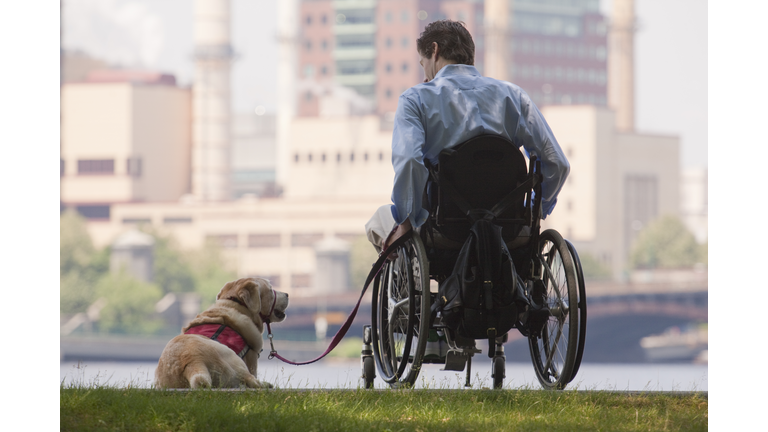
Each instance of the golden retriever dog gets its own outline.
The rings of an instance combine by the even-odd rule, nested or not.
[[[282,322],[286,317],[285,311],[288,305],[288,294],[274,290],[266,279],[258,278],[243,278],[228,283],[221,289],[214,304],[200,314],[182,329],[182,334],[175,337],[167,344],[162,353],[155,374],[155,388],[238,388],[242,386],[250,388],[267,388],[272,387],[269,383],[261,382],[256,379],[257,364],[263,344],[264,322]]]

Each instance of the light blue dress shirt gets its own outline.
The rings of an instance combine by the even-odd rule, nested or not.
[[[422,196],[428,177],[424,159],[436,164],[441,151],[455,146],[481,134],[497,134],[509,139],[518,146],[523,146],[528,155],[535,155],[540,159],[543,177],[542,190],[542,216],[548,216],[555,206],[557,196],[567,178],[570,166],[545,119],[526,93],[519,87],[511,83],[481,76],[473,65],[448,64],[441,69],[432,81],[414,86],[400,96],[394,122],[392,149],[392,161],[395,173],[392,197],[392,214],[398,225],[408,218],[414,228],[422,225],[428,218],[428,209],[422,208]]]

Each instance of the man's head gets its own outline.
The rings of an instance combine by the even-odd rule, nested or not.
[[[417,40],[417,49],[420,56],[420,63],[424,70],[427,81],[432,80],[439,70],[447,64],[461,64],[474,65],[474,54],[475,48],[473,39],[462,21],[440,20],[428,24]]]

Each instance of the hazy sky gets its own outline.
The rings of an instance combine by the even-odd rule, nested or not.
[[[681,160],[684,167],[704,167],[708,166],[707,149],[707,5],[706,0],[635,0],[639,28],[636,38],[636,128],[643,133],[680,135],[682,144]],[[79,48],[97,57],[127,65],[142,65],[175,74],[182,84],[189,84],[193,73],[192,61],[193,0],[64,0],[64,43],[66,48]],[[239,56],[233,67],[233,108],[238,112],[250,111],[261,105],[269,111],[276,110],[277,54],[277,2],[262,0],[232,0],[233,15],[233,45]],[[612,0],[602,0],[601,9],[609,15]]]

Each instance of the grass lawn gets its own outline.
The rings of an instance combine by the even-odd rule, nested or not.
[[[60,431],[112,430],[161,431],[481,431],[562,431],[598,430],[611,431],[696,431],[708,429],[708,400],[706,394],[630,393],[599,391],[473,390],[420,389],[412,390],[261,390],[227,391],[208,390],[178,391],[90,386],[62,386],[60,390]]]

